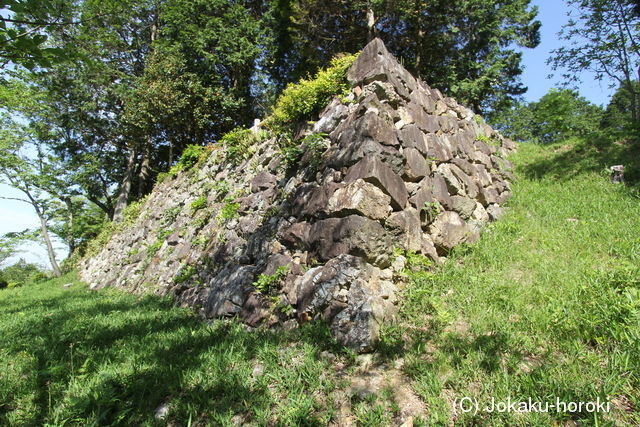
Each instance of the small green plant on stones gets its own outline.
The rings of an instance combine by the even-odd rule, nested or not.
[[[157,253],[163,245],[164,241],[163,239],[159,239],[154,242],[154,243],[147,247],[146,252],[146,258],[149,259],[153,258]]]
[[[225,199],[225,203],[222,208],[216,219],[219,225],[223,225],[236,218],[239,216],[238,210],[240,206],[239,202],[235,202],[232,198]]]
[[[256,145],[266,138],[268,135],[263,131],[256,133],[250,129],[236,128],[227,133],[220,139],[220,143],[223,144],[226,149],[226,160],[232,164],[236,165],[248,158],[255,152]]]
[[[225,196],[227,195],[230,190],[230,186],[228,182],[223,180],[221,180],[213,184],[212,189],[216,196],[216,200],[220,200]]]
[[[190,280],[197,272],[196,267],[190,264],[187,264],[182,267],[178,273],[174,278],[174,283],[179,284],[184,283]]]
[[[287,303],[281,302],[279,299],[278,301],[275,305],[276,310],[284,315],[288,317],[289,316],[293,313],[294,309],[292,305]]]
[[[266,219],[268,219],[276,216],[280,211],[280,207],[275,205],[273,205],[266,210],[263,216]]]
[[[209,239],[208,237],[203,235],[203,236],[198,237],[194,242],[193,240],[193,244],[194,248],[196,246],[202,248],[200,249],[205,249],[209,241]]]
[[[200,215],[194,220],[193,221],[191,225],[192,225],[193,229],[197,231],[203,228],[209,221],[212,215],[212,211],[211,208],[209,208],[205,210],[204,214]]]
[[[168,209],[167,208],[163,214],[164,225],[165,224],[170,224],[174,223],[182,208],[181,206],[176,206]]]
[[[129,226],[133,225],[138,218],[139,218],[142,207],[148,198],[148,195],[139,200],[130,203],[125,209],[123,213],[123,226]]]
[[[426,214],[429,220],[432,221],[436,218],[441,211],[441,207],[439,203],[434,201],[435,202],[425,202],[423,207],[422,209]]]
[[[500,147],[501,143],[499,139],[495,138],[489,137],[481,133],[476,136],[476,140],[484,142],[497,148]]]
[[[327,133],[311,133],[304,138],[301,145],[305,151],[305,157],[308,163],[308,165],[314,172],[318,169],[322,161],[322,154],[326,151],[327,147],[325,140]]]
[[[195,200],[191,203],[190,207],[191,209],[191,213],[193,214],[207,206],[207,200],[206,196],[200,196]]]
[[[293,143],[283,145],[281,150],[282,164],[285,170],[293,169],[292,168],[299,163],[298,162],[303,152],[302,148],[300,146]]]
[[[253,284],[258,292],[267,295],[274,291],[280,284],[289,271],[289,266],[281,266],[277,268],[275,273],[271,275],[260,274],[257,280]]]
[[[209,147],[194,145],[188,145],[184,150],[180,158],[176,164],[172,166],[167,175],[174,179],[181,171],[185,171],[190,169],[197,164],[205,160],[211,151]]]

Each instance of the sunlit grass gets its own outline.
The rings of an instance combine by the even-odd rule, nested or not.
[[[519,176],[506,216],[486,229],[477,245],[457,248],[444,265],[432,271],[410,272],[398,321],[384,328],[383,340],[373,360],[375,368],[384,371],[384,366],[400,366],[416,394],[424,401],[428,413],[420,420],[428,425],[551,425],[555,422],[579,421],[594,425],[640,423],[640,200],[633,188],[611,184],[603,170],[607,163],[624,161],[618,150],[613,157],[575,141],[548,147],[523,145],[513,157]],[[61,279],[0,291],[0,423],[17,425],[62,424],[322,425],[341,422],[339,402],[344,397],[357,364],[355,355],[334,343],[323,325],[309,324],[294,332],[250,330],[235,321],[202,322],[189,310],[174,307],[170,300],[135,296],[111,288],[93,292],[70,275]],[[454,410],[453,402],[467,396],[486,404],[491,398],[548,402],[605,400],[612,402],[612,413],[595,415],[587,412],[530,414],[496,413],[465,414]],[[400,410],[392,388],[384,388],[376,395],[351,399],[347,418],[358,425],[396,424]],[[164,405],[169,409],[164,419],[155,419],[155,411]],[[326,357],[326,350],[338,357]]]
[[[453,414],[451,399],[469,396],[488,403],[491,398],[553,402],[558,398],[568,401],[614,400],[613,413],[598,416],[601,422],[638,422],[640,403],[640,201],[633,189],[613,184],[595,167],[584,167],[588,159],[576,158],[561,165],[553,162],[568,149],[561,145],[549,147],[523,145],[513,158],[519,173],[507,214],[487,229],[479,243],[471,247],[459,248],[443,267],[426,277],[413,275],[400,322],[409,338],[405,349],[406,371],[413,379],[415,388],[434,410],[429,415],[433,422],[485,423],[489,421],[510,424],[549,425],[555,420],[579,420],[589,423],[597,421],[591,413],[505,414]],[[538,165],[547,164],[547,175]]]

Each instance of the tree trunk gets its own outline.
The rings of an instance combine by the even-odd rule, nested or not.
[[[138,176],[138,198],[142,198],[145,194],[146,189],[146,185],[149,177],[150,161],[150,148],[151,142],[149,137],[144,146],[142,156],[143,156],[141,161],[140,170]]]
[[[366,15],[367,19],[368,37],[368,41],[370,41],[374,39],[377,35],[376,26],[375,28],[376,22],[376,20],[374,11],[370,5],[368,5]]]
[[[74,222],[73,205],[71,197],[64,197],[63,200],[67,207],[67,219],[68,223],[67,238],[67,243],[69,247],[69,253],[72,254],[76,248],[76,244],[74,235],[73,230]]]
[[[120,189],[113,216],[113,222],[118,223],[123,220],[124,210],[126,208],[131,188],[133,175],[135,166],[136,152],[133,148],[129,148],[129,155],[126,169]]]
[[[99,208],[108,216],[109,220],[113,220],[113,214],[114,214],[112,206],[109,199],[107,203],[104,203],[100,200],[96,198],[91,195],[86,196],[89,201],[93,203]]]
[[[415,24],[417,31],[416,44],[415,67],[415,71],[418,77],[420,77],[421,68],[422,64],[422,54],[424,34],[424,30],[422,27],[421,16],[417,12]],[[417,11],[421,10],[420,2],[416,2],[414,7]]]
[[[637,124],[638,118],[638,95],[632,82],[629,77],[626,82],[626,85],[629,93],[630,99],[631,114],[633,122]]]
[[[36,211],[40,220],[41,226],[41,230],[47,249],[49,260],[52,266],[54,273],[56,277],[61,277],[61,271],[59,266],[55,258],[55,254],[50,237],[47,226],[46,221],[40,210],[36,208]]]
[[[35,211],[40,221],[42,235],[47,249],[48,257],[55,275],[57,277],[61,277],[61,271],[55,258],[55,254],[48,230],[48,228],[44,214],[37,200],[32,196],[31,192],[27,186],[21,188],[16,186],[18,188],[26,195],[28,199],[27,203],[31,204]]]

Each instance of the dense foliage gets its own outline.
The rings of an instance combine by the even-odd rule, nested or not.
[[[220,143],[228,147],[226,161],[235,162],[251,153],[252,146],[265,135],[246,132],[255,118],[268,116],[263,128],[286,136],[296,122],[305,119],[346,87],[340,78],[359,50],[373,37],[380,37],[405,66],[431,84],[489,118],[508,123],[515,136],[547,142],[555,138],[590,132],[596,112],[568,92],[558,92],[534,106],[519,107],[509,120],[509,108],[527,89],[521,84],[521,49],[538,46],[540,35],[537,8],[528,0],[488,1],[357,0],[352,2],[305,0],[14,0],[2,3],[0,22],[0,57],[3,62],[2,146],[3,182],[30,193],[24,197],[41,219],[41,236],[48,247],[53,269],[58,270],[48,234],[52,233],[64,241],[71,250],[81,253],[106,221],[123,222],[126,205],[147,195],[160,174],[175,174],[182,166],[180,156],[191,148]],[[596,64],[617,79],[621,90],[602,121],[626,130],[637,121],[638,96],[632,73],[637,64],[638,14],[630,1],[572,0],[582,9],[578,19],[570,22],[563,35],[569,42],[584,35],[589,42],[580,50],[565,48],[554,53],[553,65],[574,74]],[[601,62],[615,51],[628,55],[627,63]],[[288,159],[297,160],[296,147],[285,147]],[[533,113],[535,124],[517,124]],[[310,78],[336,57],[330,68]],[[611,42],[597,44],[598,37]],[[630,120],[622,111],[630,110]]]
[[[640,78],[640,10],[637,1],[631,0],[568,0],[575,12],[559,34],[564,43],[560,48],[554,50],[549,61],[553,68],[562,72],[564,78],[569,81],[580,81],[582,72],[586,70],[592,72],[596,79],[622,88],[628,93],[630,111],[633,121],[640,119],[640,93],[637,85],[633,83]]]
[[[516,140],[545,143],[549,143],[577,136],[587,136],[597,131],[603,114],[602,108],[590,103],[575,91],[566,89],[552,89],[537,102],[519,104],[514,108],[501,114],[494,119],[495,124],[508,136]]]
[[[325,64],[338,52],[356,52],[373,36],[379,36],[396,56],[400,57],[408,68],[429,83],[483,114],[509,107],[512,99],[527,90],[518,80],[521,73],[521,54],[515,46],[532,48],[538,45],[540,21],[536,21],[537,8],[530,6],[530,0],[490,1],[464,0],[453,2],[446,0],[429,1],[405,0],[350,1],[280,0],[275,3],[274,19],[276,23],[275,36],[277,44],[274,54],[274,75],[280,84],[295,80]]]
[[[42,267],[32,263],[27,263],[24,259],[20,259],[19,261],[11,265],[0,270],[0,288],[5,287],[15,287],[27,284],[40,282],[47,279],[47,275],[43,272]]]

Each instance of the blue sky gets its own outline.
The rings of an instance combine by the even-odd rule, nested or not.
[[[552,72],[546,64],[550,51],[562,45],[556,34],[568,20],[566,14],[569,10],[564,1],[560,0],[533,0],[532,4],[539,6],[538,18],[542,23],[540,45],[534,49],[527,49],[523,53],[524,72],[522,76],[523,83],[529,88],[525,96],[526,101],[536,101],[553,87],[560,86],[560,79],[547,79],[547,75]],[[0,234],[38,226],[38,219],[30,206],[24,203],[7,200],[0,200]],[[606,105],[613,91],[607,86],[607,82],[598,82],[587,72],[583,77],[583,82],[579,88],[581,95],[597,105]],[[31,244],[21,256],[31,262],[35,262],[49,266],[45,250]],[[0,196],[11,197],[17,197],[21,195],[5,185],[0,184]],[[61,244],[57,244],[57,249],[58,258],[63,258],[66,253]]]
[[[567,12],[571,11],[563,0],[533,0],[532,4],[539,7],[538,18],[542,23],[540,45],[534,49],[527,49],[523,51],[523,62],[525,69],[521,79],[528,88],[528,92],[524,95],[526,100],[530,102],[539,100],[550,88],[559,86],[561,82],[560,78],[546,79],[552,71],[546,62],[552,50],[561,46],[562,42],[557,35],[563,25],[568,22]],[[610,82],[606,81],[600,82],[596,81],[591,73],[585,73],[581,76],[583,81],[578,88],[581,95],[591,102],[600,105],[606,106],[613,92],[608,86]]]

